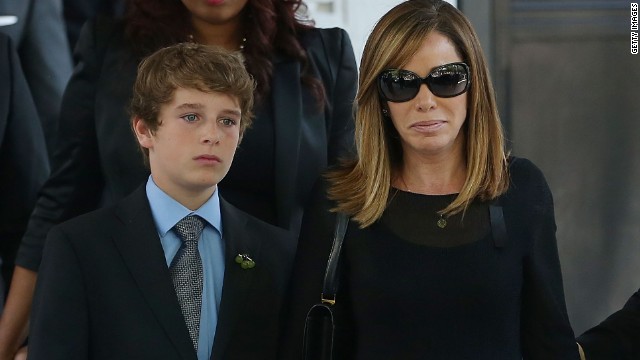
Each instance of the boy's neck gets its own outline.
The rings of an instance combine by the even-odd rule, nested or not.
[[[177,187],[166,186],[165,184],[159,183],[154,179],[154,182],[158,188],[164,192],[176,201],[188,209],[194,211],[198,209],[208,201],[217,189],[217,184],[212,187],[195,190],[190,190]]]
[[[187,196],[176,197],[171,194],[169,194],[172,198],[188,209],[194,211],[198,209],[204,205],[211,197],[214,193],[216,188],[215,186],[212,190],[204,194],[199,194],[192,196],[187,195]]]

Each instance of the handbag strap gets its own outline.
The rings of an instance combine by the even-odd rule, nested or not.
[[[495,247],[501,248],[506,246],[508,238],[505,221],[503,213],[503,208],[501,203],[499,199],[497,199],[489,205],[490,220],[492,233]]]
[[[347,215],[343,213],[337,213],[332,249],[329,257],[325,274],[323,286],[323,290],[321,296],[321,302],[326,304],[335,305],[336,297],[339,283],[339,261],[343,240],[345,235],[349,220]]]

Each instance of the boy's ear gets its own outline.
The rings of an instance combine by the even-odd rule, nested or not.
[[[136,116],[133,119],[133,126],[132,126],[139,144],[143,147],[149,149],[153,147],[153,143],[152,141],[153,135],[150,129],[142,118]]]

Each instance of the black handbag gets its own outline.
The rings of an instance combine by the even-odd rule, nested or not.
[[[349,220],[347,216],[342,213],[338,213],[336,217],[336,222],[333,243],[326,269],[321,297],[321,301],[311,307],[307,314],[304,331],[303,344],[303,360],[334,360],[338,359],[336,352],[339,347],[337,343],[338,324],[338,320],[336,304],[336,298],[339,282],[339,259],[343,241]]]

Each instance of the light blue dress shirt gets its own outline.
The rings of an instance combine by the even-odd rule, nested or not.
[[[223,285],[225,267],[224,262],[224,244],[222,240],[223,231],[222,227],[219,196],[217,188],[211,197],[199,209],[192,211],[183,206],[158,187],[150,176],[146,185],[146,191],[155,223],[168,267],[181,246],[181,241],[175,232],[171,231],[175,224],[186,216],[193,214],[201,217],[206,220],[205,226],[199,241],[198,246],[203,266],[203,287],[200,327],[197,356],[199,360],[209,360],[211,355],[213,343],[215,336]]]

